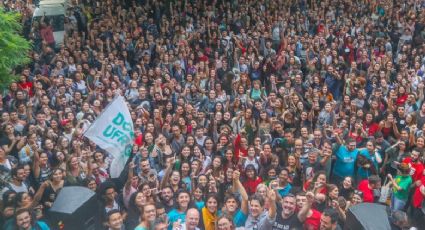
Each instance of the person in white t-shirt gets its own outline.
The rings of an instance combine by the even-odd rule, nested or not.
[[[180,221],[174,223],[173,226],[173,230],[199,230],[198,226],[200,218],[200,214],[198,210],[194,208],[189,208],[186,215],[185,223],[181,224]]]

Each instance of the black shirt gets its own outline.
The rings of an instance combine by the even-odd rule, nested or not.
[[[6,136],[1,137],[0,140],[0,146],[4,146],[5,145],[9,146],[12,142],[8,137],[8,136],[4,135]],[[18,155],[17,142],[12,148],[9,154],[9,155],[13,156],[17,159],[19,159]],[[16,139],[16,134],[15,137]]]
[[[300,229],[301,230],[303,225],[298,218],[297,214],[295,212],[293,215],[286,219],[284,219],[279,211],[276,217],[276,220],[273,225],[272,230],[296,230]]]

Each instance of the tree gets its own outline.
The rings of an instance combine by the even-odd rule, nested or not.
[[[15,68],[16,68],[29,62],[30,60],[28,54],[31,48],[31,43],[24,38],[20,34],[22,30],[22,26],[20,22],[21,15],[16,12],[6,12],[0,8],[0,90],[4,90],[14,81],[16,81],[17,77],[14,72]]]

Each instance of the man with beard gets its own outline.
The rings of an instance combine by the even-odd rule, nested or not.
[[[333,181],[337,184],[341,182],[346,176],[350,176],[354,175],[356,159],[359,151],[356,147],[356,142],[354,139],[350,138],[346,141],[347,145],[342,144],[341,138],[337,132],[335,132],[336,139],[339,145],[335,153],[336,159],[333,170]]]
[[[341,228],[338,224],[337,222],[339,217],[337,211],[333,209],[329,208],[327,209],[325,209],[321,216],[320,223],[320,230],[341,230]]]
[[[408,199],[408,203],[412,203],[411,201],[415,198],[414,195],[416,190],[415,188],[421,187],[422,183],[422,178],[424,175],[424,166],[419,157],[421,154],[418,148],[414,148],[411,153],[409,157],[406,157],[403,161],[403,163],[406,163],[410,165],[410,174],[412,178],[412,180],[414,184],[414,188],[410,190]]]
[[[14,221],[12,221],[10,225],[6,225],[4,229],[33,229],[48,230],[50,229],[48,225],[45,222],[36,220],[34,214],[32,214],[30,209],[22,208],[24,209],[19,209],[16,211]]]
[[[135,171],[138,172],[138,176],[141,178],[142,182],[148,182],[150,178],[153,178],[157,176],[157,172],[153,169],[152,169],[148,158],[144,158],[140,161],[139,166],[139,168]]]
[[[420,180],[423,174],[424,169],[424,165],[423,164],[420,160],[419,158],[420,154],[420,150],[418,148],[414,148],[416,149],[413,149],[410,155],[410,157],[406,157],[403,161],[403,163],[406,163],[411,165],[411,169],[410,176],[411,174],[413,181],[417,184],[415,185],[420,185]]]
[[[25,192],[29,192],[30,187],[26,185],[24,181],[25,181],[25,170],[23,165],[19,165],[14,168],[11,170],[12,181],[7,184],[3,189],[1,192],[1,196],[5,192],[9,190],[15,191],[16,193]]]
[[[307,205],[300,211],[298,215],[295,213],[296,205],[296,200],[295,195],[289,194],[282,199],[282,208],[277,211],[276,200],[276,192],[273,190],[269,190],[267,195],[270,202],[270,206],[267,217],[262,220],[259,225],[258,229],[263,230],[270,229],[275,230],[298,229],[302,229],[302,221],[306,220],[305,214],[307,213],[308,209]]]
[[[167,213],[172,209],[173,209],[175,205],[174,202],[174,198],[173,200],[174,194],[172,188],[169,186],[167,186],[162,189],[161,197],[162,203],[164,206]]]

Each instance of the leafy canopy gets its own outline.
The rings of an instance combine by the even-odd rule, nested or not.
[[[28,63],[30,60],[28,54],[31,48],[31,43],[24,38],[20,34],[22,30],[22,24],[20,23],[21,15],[16,12],[5,12],[4,9],[0,8],[0,90],[3,90],[9,86],[11,82],[15,81],[17,77],[13,72],[14,69],[19,66]]]

